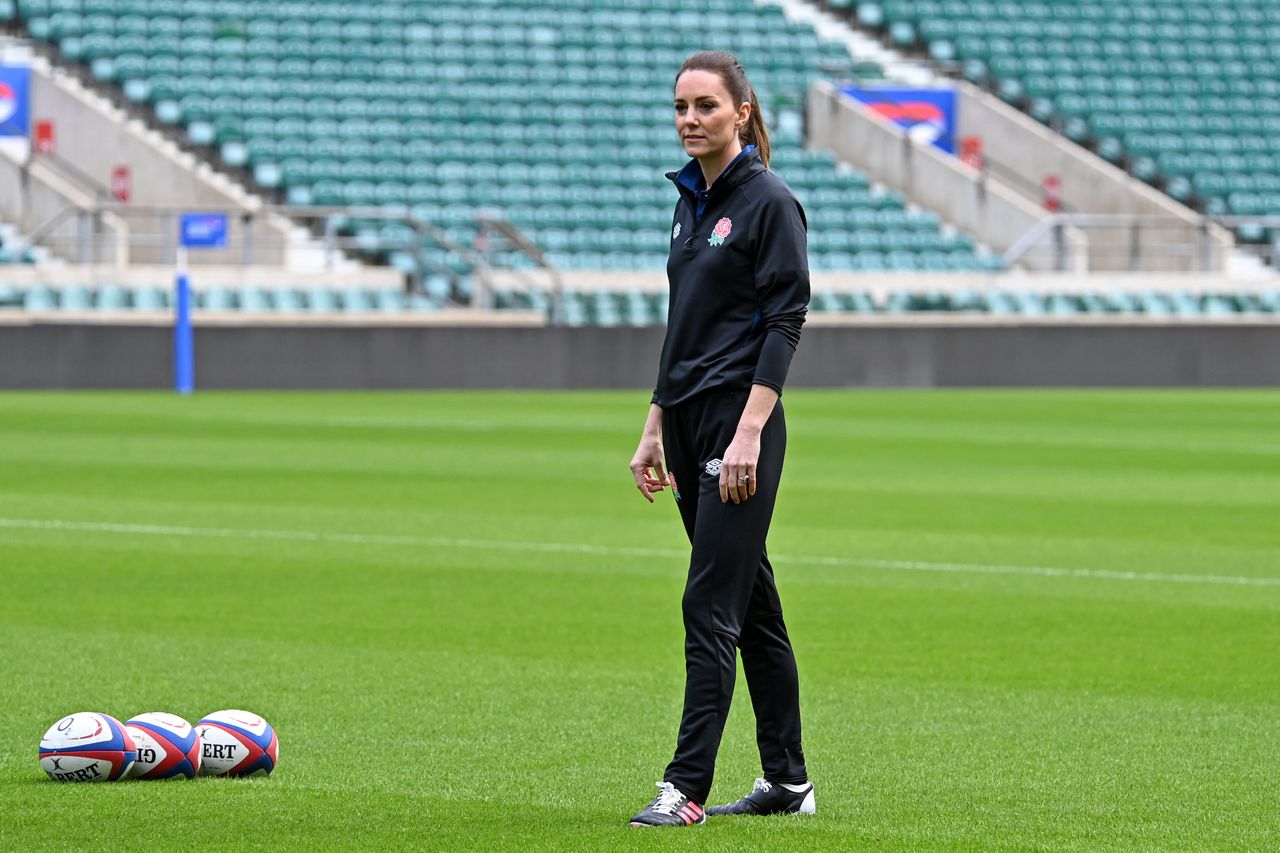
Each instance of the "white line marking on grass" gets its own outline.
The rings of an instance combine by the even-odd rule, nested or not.
[[[367,544],[431,546],[499,550],[687,559],[687,552],[683,550],[582,544],[400,535],[199,527],[58,520],[0,518],[0,528],[71,531],[164,536]],[[1280,578],[1146,572],[1033,566],[894,560],[803,555],[775,555],[782,562],[825,566],[867,568],[897,571],[1026,576],[1238,586],[1280,587]]]
[[[871,559],[791,556],[779,558],[787,561],[825,565],[847,565],[888,570],[1055,577],[1105,579],[1109,580],[1251,586],[1280,587],[1280,578],[1166,573],[1051,567],[885,560]]]

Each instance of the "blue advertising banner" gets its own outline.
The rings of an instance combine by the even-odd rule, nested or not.
[[[845,86],[843,93],[867,105],[873,110],[905,127],[910,137],[919,142],[932,144],[949,153],[955,152],[956,97],[953,89],[871,88]]]
[[[227,245],[228,231],[228,216],[222,213],[186,213],[181,215],[180,246],[187,248],[222,248]]]
[[[0,66],[0,137],[28,137],[30,130],[30,106],[29,102],[30,80],[30,70],[25,67]]]

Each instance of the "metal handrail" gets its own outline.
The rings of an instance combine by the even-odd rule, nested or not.
[[[77,215],[91,214],[92,211],[86,210],[77,205],[71,204],[62,208],[47,220],[25,235],[25,239],[28,245],[34,245],[50,233],[55,228],[72,216]]]
[[[510,245],[531,259],[541,269],[547,272],[551,280],[550,295],[551,300],[550,321],[553,324],[559,323],[563,317],[563,297],[564,285],[560,270],[548,259],[543,251],[508,220],[492,212],[482,211],[476,215],[476,221],[480,225],[486,251],[484,258],[484,266],[487,275],[490,268],[488,235],[492,230],[504,237]],[[510,271],[530,289],[537,287],[537,284],[520,270],[514,268]]]
[[[420,239],[411,244],[398,244],[389,247],[408,251],[415,256],[419,273],[412,278],[411,289],[418,292],[425,292],[421,271],[428,270],[444,275],[454,287],[459,283],[457,273],[447,266],[430,262],[423,253],[421,238],[425,237],[446,251],[479,266],[482,260],[479,254],[450,240],[443,230],[415,215],[409,208],[402,206],[375,207],[371,206],[304,206],[264,206],[262,213],[283,215],[293,220],[322,219],[324,223],[323,241],[327,250],[336,248],[342,250],[364,248],[353,242],[349,245],[336,235],[336,225],[339,219],[378,219],[396,222],[403,222],[413,229]]]
[[[1177,217],[1155,214],[1079,213],[1058,213],[1047,215],[1039,221],[1002,254],[1007,267],[1011,267],[1038,247],[1048,235],[1074,232],[1087,245],[1090,241],[1081,229],[1092,228],[1127,229],[1127,238],[1108,245],[1121,247],[1130,269],[1136,271],[1142,268],[1144,258],[1199,256],[1201,271],[1213,271],[1213,247],[1209,231],[1212,221],[1204,216],[1191,221]],[[1184,241],[1182,245],[1151,246],[1143,242],[1143,231],[1157,229],[1162,226],[1182,230],[1197,228],[1198,240],[1194,243]],[[1053,249],[1061,259],[1066,242],[1058,236],[1058,244]],[[1098,255],[1098,245],[1089,246],[1090,255]]]
[[[983,174],[985,180],[986,175],[994,176],[1028,200],[1039,206],[1043,201],[1043,190],[1042,185],[1033,179],[995,159],[984,151],[982,155],[982,166],[978,171]],[[1079,210],[1064,200],[1061,203],[1061,212],[1069,214],[1075,213]]]
[[[1263,214],[1259,215],[1217,215],[1209,217],[1212,221],[1225,227],[1232,228],[1249,225],[1255,225],[1266,228],[1275,228],[1280,227],[1280,214]]]
[[[407,206],[307,206],[273,205],[251,210],[239,206],[210,205],[132,204],[108,198],[88,207],[69,204],[40,225],[30,234],[30,243],[40,241],[72,217],[127,216],[134,224],[129,237],[135,247],[159,248],[168,257],[176,247],[176,221],[179,214],[194,209],[238,218],[247,226],[265,216],[280,215],[295,224],[321,223],[318,234],[313,225],[311,230],[326,252],[353,253],[368,247],[360,241],[338,236],[343,219],[381,220],[406,224],[415,234],[414,240],[396,241],[378,240],[377,249],[411,252],[417,264],[408,286],[411,292],[425,293],[424,273],[442,274],[456,290],[460,276],[450,265],[428,259],[423,247],[433,244],[477,270],[478,287],[471,303],[481,308],[493,287],[492,253],[456,243],[442,228],[419,217]],[[562,315],[562,276],[540,248],[501,215],[488,210],[475,216],[482,233],[499,233],[511,246],[532,259],[537,266],[551,277],[552,318]],[[244,264],[252,264],[253,246],[246,226],[242,258]],[[528,289],[540,287],[520,269],[508,269]],[[137,218],[153,217],[162,221],[154,230],[137,228]],[[81,244],[81,254],[91,258],[94,248]]]
[[[33,159],[50,164],[73,183],[78,184],[81,189],[97,198],[100,203],[107,203],[115,198],[111,188],[94,178],[71,161],[51,151],[33,152]]]

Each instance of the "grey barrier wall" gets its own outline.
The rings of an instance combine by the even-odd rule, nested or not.
[[[1280,323],[1153,324],[1143,323],[1004,325],[947,322],[882,324],[807,328],[793,365],[788,387],[1141,386],[1280,386]],[[212,389],[603,388],[646,388],[652,385],[663,334],[662,328],[571,328],[210,326],[196,329],[197,388]],[[170,333],[165,327],[40,323],[0,326],[0,389],[171,388]]]
[[[903,192],[910,200],[929,209],[1003,253],[1045,218],[1047,212],[998,180],[991,179],[952,156],[943,153],[930,144],[915,143],[904,129],[843,94],[838,87],[826,81],[815,81],[808,92],[807,123],[810,147],[832,150],[841,161],[854,164],[876,180]],[[1073,263],[1068,267],[1081,272],[1088,270],[1087,245],[1072,231],[1066,234]],[[1037,255],[1022,259],[1029,268],[1047,271],[1057,268],[1057,258]]]
[[[995,249],[1007,253],[1049,215],[1041,206],[1039,182],[1050,174],[1061,178],[1067,208],[1077,213],[1120,214],[1124,222],[1079,220],[1063,230],[1066,251],[1060,259],[1050,240],[1014,260],[1028,269],[1086,271],[1224,271],[1233,243],[1231,233],[988,94],[960,80],[949,83],[958,93],[957,135],[981,138],[985,157],[1004,168],[980,172],[928,144],[914,142],[903,129],[845,95],[832,83],[816,80],[809,89],[807,114],[808,146],[832,150],[840,160],[851,163]],[[1000,177],[1009,174],[1030,177],[1034,192]]]
[[[963,80],[951,83],[958,95],[956,138],[971,136],[981,138],[984,155],[1009,173],[1026,177],[1034,187],[1050,174],[1060,178],[1062,200],[1067,209],[1083,213],[1131,214],[1145,233],[1149,248],[1142,260],[1142,269],[1176,271],[1225,270],[1234,241],[1227,228],[1203,220],[1199,214],[1004,102]],[[1130,266],[1128,252],[1109,244],[1115,225],[1091,226],[1086,232],[1091,244],[1091,270],[1124,270]]]

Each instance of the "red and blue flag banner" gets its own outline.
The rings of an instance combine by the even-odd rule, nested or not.
[[[30,80],[30,69],[25,67],[0,66],[0,137],[28,137],[30,130],[30,109],[29,102]]]
[[[872,110],[904,127],[911,138],[919,142],[932,144],[948,153],[955,153],[956,97],[954,89],[891,88],[847,86],[842,89],[847,96],[867,105]]]

